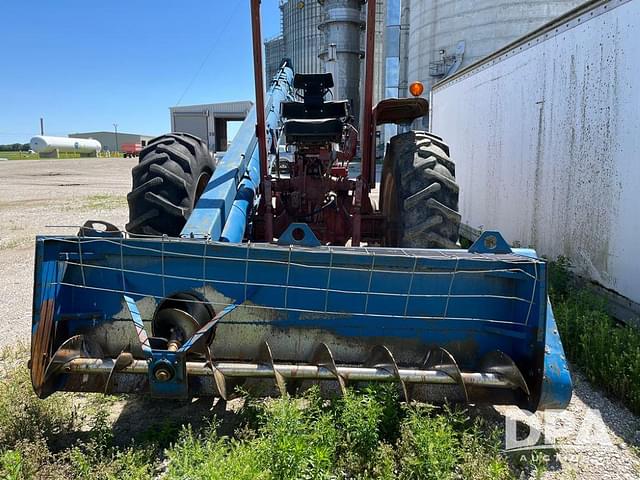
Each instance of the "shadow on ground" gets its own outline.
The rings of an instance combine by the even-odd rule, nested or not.
[[[127,396],[117,401],[111,410],[112,414],[116,416],[113,426],[113,431],[116,444],[125,446],[133,441],[137,443],[155,443],[166,446],[178,439],[182,426],[190,424],[196,430],[216,419],[219,425],[218,430],[219,435],[232,436],[241,422],[241,416],[239,412],[244,402],[241,398],[228,401],[214,398],[204,398],[188,400],[162,400],[141,396]]]

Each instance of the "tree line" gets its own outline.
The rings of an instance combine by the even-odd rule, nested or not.
[[[14,143],[12,144],[0,144],[0,151],[29,151],[30,149],[30,144],[28,143],[23,144],[19,143]]]

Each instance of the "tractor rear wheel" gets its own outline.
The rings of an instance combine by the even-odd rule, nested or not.
[[[421,131],[411,131],[394,136],[390,139],[384,159],[381,190],[381,206],[386,219],[386,227],[384,240],[385,246],[429,248],[457,248],[460,220],[458,209],[458,200],[459,188],[455,181],[455,164],[449,159],[449,148],[440,137]]]
[[[140,153],[138,165],[132,169],[133,184],[131,192],[127,195],[130,217],[126,229],[130,234],[178,237],[200,196],[208,183],[215,169],[215,163],[205,143],[197,137],[186,133],[171,133],[154,138]]]

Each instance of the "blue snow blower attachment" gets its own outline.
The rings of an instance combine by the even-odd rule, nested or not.
[[[42,398],[57,390],[120,393],[149,393],[155,397],[180,398],[214,395],[225,398],[244,380],[269,378],[282,392],[294,390],[308,380],[333,382],[340,388],[360,382],[397,382],[407,400],[448,400],[474,403],[513,404],[532,410],[564,407],[571,397],[571,383],[557,329],[546,292],[546,265],[530,250],[510,250],[497,233],[487,232],[468,251],[376,248],[282,246],[171,239],[130,239],[118,235],[99,237],[38,237],[36,255],[36,278],[31,369],[35,390]]]
[[[347,100],[326,100],[334,84],[331,74],[295,74],[286,60],[263,93],[258,0],[252,0],[253,39],[256,68],[256,103],[221,161],[216,165],[205,141],[183,132],[156,137],[141,151],[139,164],[132,169],[133,187],[128,196],[130,219],[125,232],[103,222],[87,222],[76,236],[45,236],[37,237],[30,369],[34,389],[42,399],[56,391],[148,394],[157,398],[230,397],[238,385],[262,395],[287,394],[319,381],[326,395],[340,394],[347,387],[369,382],[394,382],[405,400],[519,405],[529,410],[565,407],[571,398],[571,380],[547,293],[547,266],[531,249],[511,249],[497,232],[486,231],[468,250],[458,248],[458,187],[448,145],[431,132],[411,131],[389,138],[380,179],[376,179],[375,128],[386,123],[409,124],[429,110],[423,98],[387,99],[372,107],[374,35],[367,35],[362,125],[358,133]],[[351,179],[348,164],[358,155],[361,161],[360,175]],[[367,25],[375,24],[375,2],[368,2]],[[374,188],[380,193],[378,202],[371,198]],[[279,156],[283,145],[291,156]]]

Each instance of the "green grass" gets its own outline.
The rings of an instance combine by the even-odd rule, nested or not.
[[[119,208],[125,208],[127,205],[126,197],[124,195],[106,194],[97,194],[86,197],[82,205],[82,209],[87,210],[111,210]]]
[[[224,424],[213,416],[196,428],[188,422],[181,426],[150,424],[148,429],[124,445],[117,445],[107,411],[115,398],[57,393],[43,401],[32,393],[28,372],[22,361],[27,352],[23,349],[18,353],[5,351],[0,358],[0,478],[16,480],[35,479],[117,479],[140,480],[161,477],[169,480],[186,479],[260,479],[264,480],[352,478],[357,479],[516,479],[522,470],[530,471],[530,465],[513,464],[501,451],[501,432],[477,419],[470,419],[464,410],[400,404],[396,387],[389,385],[376,385],[360,391],[349,390],[344,398],[322,399],[316,386],[299,398],[288,397],[264,400],[247,397],[234,425],[239,425],[230,436],[222,435]],[[138,418],[142,422],[162,419]]]
[[[251,418],[236,438],[218,437],[215,423],[197,434],[189,427],[184,428],[178,441],[166,451],[169,463],[166,479],[200,478],[205,479],[254,478],[267,479],[347,478],[362,479],[502,479],[517,478],[507,458],[500,452],[500,433],[478,420],[470,420],[464,412],[425,406],[400,406],[395,389],[377,386],[358,392],[349,391],[344,398],[323,402],[315,388],[308,391],[302,401],[286,397],[265,402],[250,402],[246,409],[252,411]]]
[[[9,160],[29,160],[40,159],[40,155],[38,153],[34,153],[15,151],[4,151],[0,153],[0,158],[6,158]],[[82,154],[76,153],[68,152],[62,152],[58,155],[60,159],[73,158],[80,158]]]
[[[40,159],[40,155],[37,153],[32,153],[16,151],[0,151],[0,158],[5,158],[9,160],[31,160]],[[59,159],[84,158],[83,154],[71,152],[62,152],[59,155]],[[111,152],[108,156],[101,151],[98,155],[99,158],[122,158],[124,154],[117,152]]]
[[[38,159],[39,155],[36,153],[32,153],[16,151],[0,151],[0,158],[6,158],[9,160],[21,160]]]
[[[640,331],[630,326],[625,326],[616,322],[606,313],[604,300],[594,295],[592,291],[575,286],[566,259],[561,258],[550,266],[550,291],[556,319],[565,351],[570,361],[582,371],[591,382],[622,402],[636,414],[640,414]]]
[[[45,400],[39,400],[33,392],[28,371],[22,360],[16,359],[14,354],[3,352],[2,362],[10,365],[4,373],[0,386],[0,446],[11,448],[21,442],[28,441],[41,437],[47,439],[58,433],[68,431],[73,428],[75,419],[75,411],[69,395],[58,395]]]
[[[37,479],[103,479],[107,480],[125,478],[133,480],[152,478],[153,462],[149,462],[150,455],[145,446],[138,448],[115,448],[111,425],[107,420],[107,412],[102,408],[91,409],[89,414],[79,411],[78,395],[57,393],[44,400],[37,398],[32,389],[28,370],[25,364],[26,350],[21,346],[17,351],[5,349],[0,356],[0,478],[14,480]],[[82,432],[88,422],[89,426],[88,432]],[[75,439],[69,446],[69,439]]]

